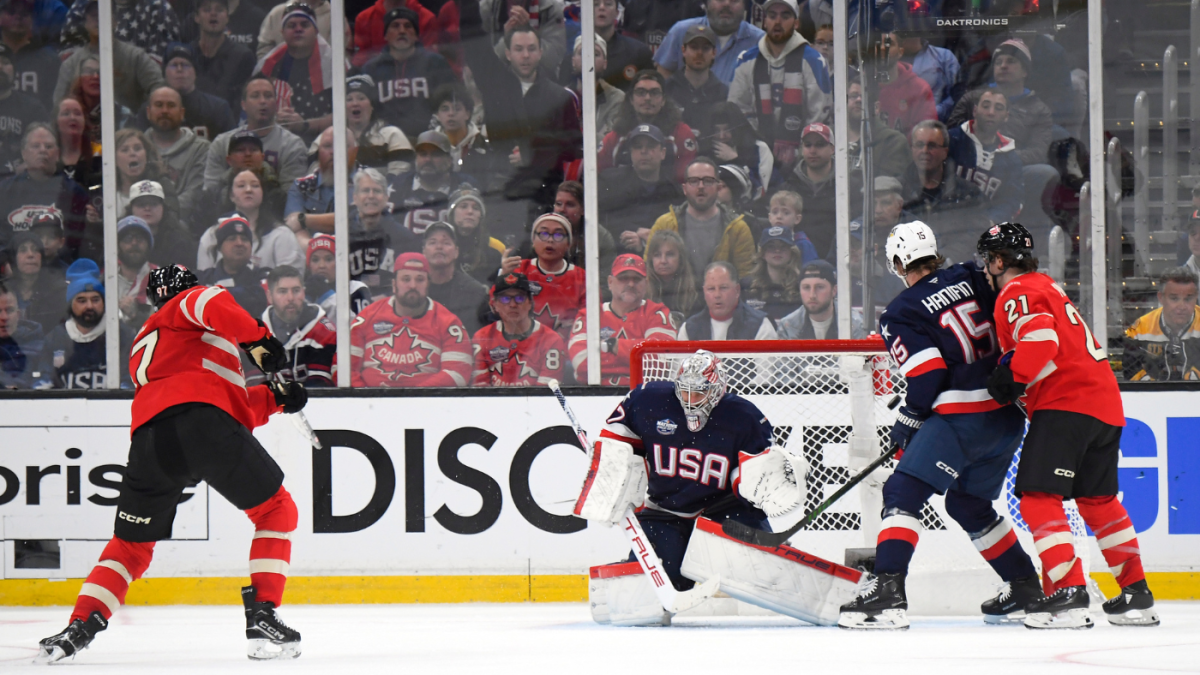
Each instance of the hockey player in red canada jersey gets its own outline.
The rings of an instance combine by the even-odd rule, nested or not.
[[[395,260],[392,296],[379,299],[361,311],[351,325],[351,371],[352,387],[466,387],[469,383],[472,363],[471,342],[459,318],[439,303],[428,297],[429,269],[425,256],[419,253],[404,253]]]
[[[988,393],[999,403],[1022,402],[1030,418],[1013,491],[1020,496],[1021,513],[1032,533],[1043,567],[1043,583],[1048,596],[1027,606],[1025,625],[1031,628],[1090,628],[1089,599],[1081,562],[1077,557],[1062,500],[1073,498],[1083,519],[1093,531],[1103,555],[1122,591],[1102,605],[1109,622],[1118,625],[1157,625],[1159,621],[1145,576],[1135,531],[1126,511],[1118,499],[1118,462],[1121,433],[1125,421],[1120,393],[1104,347],[1098,343],[1065,292],[1049,277],[1036,271],[1032,237],[1020,223],[1001,223],[984,232],[976,247],[999,294],[995,306],[995,321],[1003,357],[988,381]]]
[[[276,372],[287,363],[284,349],[263,324],[249,315],[224,288],[199,286],[196,277],[181,265],[152,270],[146,292],[157,308],[137,334],[129,362],[136,389],[132,405],[131,446],[117,506],[114,534],[81,589],[67,629],[40,642],[39,660],[53,663],[86,648],[124,601],[129,586],[147,571],[156,542],[171,538],[173,520],[184,490],[203,481],[250,517],[256,530],[250,549],[250,585],[242,589],[251,659],[294,658],[300,655],[300,634],[283,623],[274,612],[282,600],[290,558],[290,533],[296,528],[298,512],[283,482],[283,472],[250,432],[277,412],[298,413],[308,400],[304,387],[297,383],[246,386],[240,358],[239,343],[263,371]]]
[[[607,283],[612,296],[611,302],[602,304],[600,335],[600,353],[602,384],[629,386],[629,353],[635,345],[645,340],[675,340],[676,330],[670,319],[670,309],[663,304],[646,299],[647,291],[646,264],[637,254],[622,254],[615,259]],[[575,321],[568,348],[577,382],[587,382],[587,345],[586,310],[581,310]]]
[[[566,341],[578,311],[584,307],[586,300],[586,283],[584,270],[567,261],[565,257],[572,244],[571,223],[562,215],[551,213],[538,217],[533,224],[531,234],[535,256],[531,259],[521,260],[513,266],[504,265],[503,272],[519,272],[528,278],[534,301],[534,315],[537,320],[554,330]]]
[[[561,378],[566,352],[563,342],[557,333],[532,318],[532,298],[528,280],[520,273],[511,273],[498,278],[490,292],[489,304],[500,320],[481,328],[474,334],[474,358],[473,385],[477,387],[540,386]]]

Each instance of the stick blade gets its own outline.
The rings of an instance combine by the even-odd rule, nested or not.
[[[758,529],[733,520],[725,520],[722,524],[722,531],[728,536],[744,543],[759,546],[773,548],[785,542],[791,533],[787,532],[781,533],[774,533]]]
[[[664,607],[670,612],[674,614],[693,608],[712,597],[719,590],[720,582],[719,576],[707,580],[688,591],[676,593],[671,607]]]

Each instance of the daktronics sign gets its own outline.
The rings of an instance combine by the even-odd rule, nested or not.
[[[1009,18],[1000,17],[1002,18],[937,18],[935,26],[941,28],[982,28],[991,27],[1001,28],[1009,26]]]

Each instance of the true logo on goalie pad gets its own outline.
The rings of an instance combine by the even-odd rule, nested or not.
[[[658,421],[656,425],[657,430],[660,434],[667,435],[674,434],[678,425],[670,419],[664,419]]]
[[[638,533],[637,527],[631,522],[629,518],[626,518],[625,529],[631,533],[630,540],[635,548],[635,554],[641,559],[646,571],[654,583],[656,587],[661,587],[668,582],[666,578],[658,567],[654,565],[653,558],[648,550],[649,544]]]

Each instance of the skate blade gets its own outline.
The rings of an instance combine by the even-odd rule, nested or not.
[[[63,659],[67,656],[64,650],[60,646],[55,646],[49,649],[42,647],[39,648],[39,652],[32,662],[38,665],[48,665],[54,663]]]
[[[1106,615],[1110,624],[1118,626],[1128,626],[1151,627],[1160,625],[1160,621],[1159,616],[1153,607],[1145,610],[1130,610],[1123,613]]]
[[[1011,625],[1022,624],[1027,616],[1023,610],[1018,610],[1005,615],[983,615],[983,619],[986,624],[993,625]]]
[[[1024,622],[1025,627],[1033,630],[1050,629],[1066,629],[1077,630],[1090,629],[1095,625],[1088,608],[1076,608],[1061,613],[1040,612],[1028,614]]]
[[[838,622],[839,628],[851,630],[908,630],[910,626],[904,610],[893,609],[895,610],[885,610],[880,614],[873,618],[862,612],[843,612],[840,616]]]
[[[300,642],[276,643],[266,639],[249,639],[248,644],[247,657],[253,660],[294,659],[301,655],[301,647]]]

